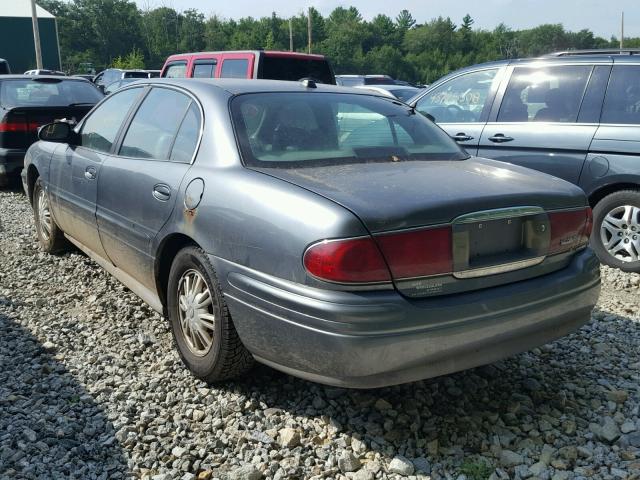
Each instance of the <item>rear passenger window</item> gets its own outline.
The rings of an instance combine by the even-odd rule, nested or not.
[[[199,62],[194,65],[193,69],[192,78],[213,78],[215,69],[216,62]]]
[[[555,66],[539,68],[521,67],[515,68],[506,91],[504,95],[497,120],[499,122],[576,122],[577,116],[592,68],[591,66]]]
[[[148,159],[167,160],[178,129],[191,101],[189,97],[176,91],[164,88],[153,88],[143,101],[132,120],[119,152],[120,156]]]
[[[186,75],[186,62],[181,62],[179,63],[174,63],[169,65],[166,70],[164,77],[169,78],[184,78]]]
[[[190,163],[197,145],[200,133],[200,112],[197,106],[192,102],[183,120],[177,135],[171,153],[169,160],[182,163]]]
[[[611,77],[605,98],[601,120],[601,123],[622,124],[640,124],[640,66],[627,65],[613,66]]]
[[[248,59],[227,59],[223,61],[221,73],[221,78],[247,78],[248,64]]]
[[[130,109],[142,91],[142,88],[132,88],[114,94],[102,103],[87,119],[83,125],[80,133],[81,137],[80,145],[84,147],[102,152],[109,152],[112,146],[116,136],[121,127],[124,120],[127,116]]]

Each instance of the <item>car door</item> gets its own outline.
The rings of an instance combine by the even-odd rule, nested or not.
[[[97,187],[104,161],[113,146],[119,131],[130,110],[142,92],[143,88],[135,88],[113,94],[96,108],[77,129],[78,140],[76,145],[63,145],[56,149],[52,158],[50,171],[51,199],[53,213],[58,224],[64,232],[101,256],[105,256],[97,230],[96,215]]]
[[[480,138],[503,73],[505,67],[494,67],[461,73],[429,90],[414,103],[418,111],[433,118],[435,122],[471,154],[475,156]]]
[[[532,65],[511,67],[512,72],[508,83],[499,94],[479,143],[478,156],[499,160],[535,169],[564,179],[577,184],[592,139],[597,128],[596,122],[583,122],[578,117],[588,84],[594,70],[594,65],[573,63],[561,65]]]
[[[117,153],[107,157],[103,166],[98,188],[97,222],[101,240],[109,259],[119,268],[151,289],[154,285],[154,253],[151,249],[152,242],[173,211],[182,179],[190,167],[194,151],[184,147],[184,137],[199,136],[202,119],[201,110],[196,100],[185,92],[168,87],[158,87],[149,88],[122,137]]]

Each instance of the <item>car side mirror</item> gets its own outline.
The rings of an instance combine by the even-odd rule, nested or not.
[[[76,135],[70,122],[65,121],[57,121],[44,125],[38,131],[38,139],[45,141],[59,143],[72,143]]]
[[[436,123],[436,120],[434,116],[430,114],[425,112],[421,112],[422,114],[423,115],[431,121],[435,123]]]

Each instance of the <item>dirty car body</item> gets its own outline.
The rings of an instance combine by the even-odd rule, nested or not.
[[[65,235],[158,311],[172,316],[172,265],[183,247],[197,246],[211,265],[242,346],[258,361],[309,380],[340,386],[369,388],[417,380],[489,363],[558,338],[587,323],[599,292],[599,265],[588,245],[590,213],[584,192],[565,181],[524,168],[467,156],[440,128],[400,102],[353,89],[296,82],[161,79],[125,87],[97,106],[76,129],[72,143],[37,142],[28,152],[22,181],[29,197],[40,181],[53,219]],[[150,127],[154,121],[171,115],[179,109],[176,125],[192,124],[189,142],[174,132],[165,137]],[[114,124],[107,136],[94,133],[93,116]]]

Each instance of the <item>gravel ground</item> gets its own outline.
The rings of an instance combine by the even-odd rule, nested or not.
[[[547,346],[486,367],[421,382],[377,390],[355,391],[324,387],[257,366],[244,381],[211,387],[188,375],[173,347],[167,323],[89,259],[77,252],[58,257],[40,253],[35,240],[31,210],[22,193],[0,191],[0,479],[47,478],[257,479],[262,478],[386,478],[479,479],[536,478],[560,480],[574,478],[640,478],[640,276],[604,268],[603,291],[591,323],[576,333]]]

